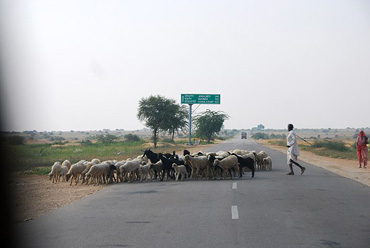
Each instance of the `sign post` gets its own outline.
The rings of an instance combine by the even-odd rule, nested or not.
[[[192,144],[191,139],[192,117],[192,105],[195,104],[220,104],[221,97],[220,94],[181,94],[181,104],[188,104],[189,106],[189,144],[193,145]]]
[[[191,140],[191,136],[192,122],[192,105],[194,104],[189,104],[189,144],[192,144]]]

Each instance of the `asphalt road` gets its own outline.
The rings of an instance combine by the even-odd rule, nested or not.
[[[370,188],[349,179],[344,178],[312,165],[302,163],[307,169],[304,175],[299,175],[299,168],[295,168],[296,176],[287,176],[288,168],[285,154],[263,147],[250,140],[235,139],[214,147],[209,151],[228,150],[237,148],[257,151],[264,150],[271,155],[273,162],[273,171],[257,171],[254,179],[248,172],[242,179],[226,180],[207,180],[173,181],[117,184],[35,219],[18,226],[16,233],[19,247],[159,247],[163,248],[184,247],[209,247],[214,248],[223,247],[278,247],[329,247],[334,248],[349,247],[370,247]]]

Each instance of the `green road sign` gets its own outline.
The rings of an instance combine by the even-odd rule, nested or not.
[[[220,104],[220,94],[181,94],[181,104]]]

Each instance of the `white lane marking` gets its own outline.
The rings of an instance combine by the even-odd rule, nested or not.
[[[237,183],[235,181],[232,185],[232,189],[237,189]]]
[[[232,219],[239,219],[237,206],[233,206],[231,207]]]

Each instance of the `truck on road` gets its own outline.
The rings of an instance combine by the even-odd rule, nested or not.
[[[247,132],[243,131],[241,133],[241,139],[247,139]]]

